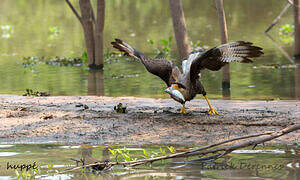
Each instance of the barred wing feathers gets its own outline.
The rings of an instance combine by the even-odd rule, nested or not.
[[[191,61],[190,70],[190,74],[192,78],[197,78],[198,75],[202,69],[208,69],[214,71],[216,71],[220,69],[225,65],[229,63],[234,61],[244,63],[252,63],[253,61],[248,58],[253,58],[261,56],[263,54],[262,49],[262,48],[255,46],[253,46],[251,42],[237,41],[238,42],[233,42],[225,44],[218,46],[206,51],[206,52],[199,54],[195,59],[194,57],[192,63]]]

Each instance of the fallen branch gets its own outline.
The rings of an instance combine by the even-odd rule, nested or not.
[[[104,167],[105,170],[113,166],[120,165],[131,167],[144,164],[151,163],[157,161],[173,158],[183,157],[196,156],[201,155],[202,157],[195,160],[201,161],[220,158],[229,153],[235,150],[250,146],[255,145],[266,142],[281,136],[300,129],[300,123],[292,126],[285,128],[279,131],[271,131],[250,135],[238,137],[233,138],[209,145],[198,148],[188,151],[158,157],[139,160],[135,161],[119,162],[100,162],[77,167],[59,172],[59,174],[77,170],[86,167]],[[218,146],[226,144],[230,142],[238,141],[239,139],[244,141],[234,144],[232,144],[220,147],[216,147]],[[213,153],[217,153],[212,155],[208,156],[207,155]],[[252,140],[245,140],[250,138]]]

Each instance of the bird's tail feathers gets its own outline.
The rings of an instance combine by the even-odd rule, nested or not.
[[[129,56],[141,59],[144,56],[139,52],[123,41],[119,39],[115,39],[115,42],[111,42],[112,46],[122,52],[124,52],[124,54],[125,56]]]

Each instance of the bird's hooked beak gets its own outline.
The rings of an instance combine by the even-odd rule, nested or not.
[[[185,101],[185,99],[181,92],[177,90],[172,87],[167,87],[169,88],[165,89],[165,92],[171,95],[172,96],[173,96],[183,101],[184,103]]]

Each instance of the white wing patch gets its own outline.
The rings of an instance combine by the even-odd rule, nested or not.
[[[194,51],[190,53],[188,58],[183,60],[182,63],[182,70],[184,74],[190,71],[190,67],[192,63],[201,53],[201,51]]]

